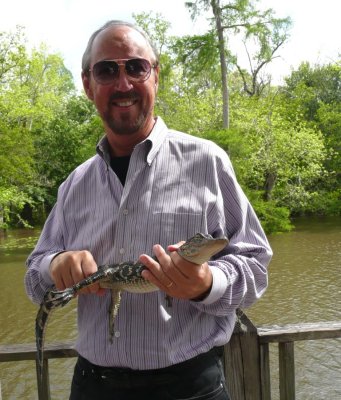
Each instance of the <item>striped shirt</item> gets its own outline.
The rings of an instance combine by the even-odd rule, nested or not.
[[[109,290],[103,298],[94,294],[81,295],[78,299],[78,336],[76,348],[82,356],[97,365],[127,367],[135,369],[156,369],[184,361],[228,341],[233,331],[236,308],[251,306],[263,293],[267,286],[267,267],[272,255],[270,247],[254,211],[237,182],[229,159],[225,151],[212,142],[168,129],[159,117],[148,138],[137,145],[132,153],[124,187],[110,166],[110,159],[107,140],[103,138],[97,147],[97,154],[74,170],[59,189],[57,201],[46,222],[37,246],[27,260],[28,268],[25,279],[27,293],[34,302],[40,303],[45,292],[53,283],[49,273],[49,264],[56,253],[66,250],[90,250],[98,265],[137,260],[142,253],[152,254],[152,246],[157,243],[165,247],[186,239],[198,232],[208,233],[215,237],[226,235],[230,240],[230,244],[209,263],[213,278],[211,293],[202,301],[174,299],[170,308],[162,291],[143,294],[123,293],[118,314],[115,320],[114,341],[110,343],[108,311],[111,299]]]

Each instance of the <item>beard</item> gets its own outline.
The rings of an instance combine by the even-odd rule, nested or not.
[[[123,94],[117,93],[114,94],[110,97],[107,108],[103,115],[103,120],[108,127],[115,133],[119,135],[131,135],[137,132],[143,125],[147,119],[148,113],[143,110],[141,112],[138,116],[133,119],[129,112],[126,113],[122,112],[118,118],[112,116],[111,112],[112,104],[116,101],[123,99],[125,100],[129,99],[136,100],[140,98],[136,93],[132,91],[132,92]]]
[[[141,127],[144,124],[146,117],[144,114],[140,114],[134,121],[128,114],[121,115],[119,119],[113,118],[109,111],[104,114],[103,120],[106,124],[115,134],[122,135],[130,135],[136,133]]]

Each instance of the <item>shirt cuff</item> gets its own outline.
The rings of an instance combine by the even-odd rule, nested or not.
[[[54,283],[50,273],[50,265],[52,261],[57,255],[61,253],[62,252],[58,252],[58,253],[51,254],[43,258],[40,264],[40,273],[43,280],[50,285],[53,285]]]
[[[213,279],[212,283],[212,287],[211,290],[209,294],[206,298],[199,302],[200,303],[205,305],[209,305],[217,301],[223,296],[226,291],[228,285],[228,281],[226,276],[224,272],[218,268],[214,267],[210,267],[212,274]]]

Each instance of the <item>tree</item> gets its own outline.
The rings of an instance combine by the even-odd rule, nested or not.
[[[257,67],[252,70],[252,94],[256,94],[257,80],[262,68],[273,59],[275,53],[284,42],[286,38],[286,34],[281,31],[285,31],[290,24],[290,18],[278,19],[274,17],[274,13],[272,9],[261,11],[257,9],[254,3],[257,1],[247,0],[236,0],[227,2],[222,4],[220,0],[197,0],[194,2],[186,2],[186,6],[191,10],[193,20],[202,12],[212,11],[214,18],[211,24],[211,31],[216,35],[220,61],[221,75],[221,83],[223,103],[223,127],[228,129],[230,116],[229,109],[228,70],[228,64],[235,64],[236,60],[228,50],[227,42],[229,38],[224,34],[228,31],[231,36],[243,32],[245,40],[255,37],[260,45],[259,49],[256,53]],[[244,80],[244,86],[246,90],[250,90],[247,85],[245,75],[239,66],[239,68]]]
[[[103,134],[103,126],[92,103],[84,96],[84,95],[71,97],[57,116],[49,122],[47,126],[37,134],[35,145],[39,155],[36,162],[36,167],[43,185],[46,191],[45,197],[47,201],[47,206],[50,207],[55,201],[59,185],[64,181],[71,171],[87,159],[95,154],[96,145]]]
[[[56,54],[49,54],[46,47],[42,46],[39,50],[33,48],[31,55],[27,55],[25,61],[25,66],[19,65],[11,70],[11,74],[6,77],[6,86],[0,95],[7,100],[2,102],[2,111],[6,116],[8,123],[27,128],[32,131],[36,126],[40,126],[42,122],[52,118],[59,110],[65,100],[66,95],[74,90],[74,86],[70,72],[66,69],[60,56]]]
[[[333,190],[340,185],[340,172],[341,168],[340,151],[341,129],[341,61],[325,65],[316,65],[312,66],[306,62],[301,64],[298,69],[294,71],[286,79],[286,84],[283,88],[283,95],[286,97],[287,111],[293,121],[298,115],[312,126],[321,131],[324,137],[325,144],[328,150],[328,156],[325,161],[324,165],[329,172],[328,180],[324,179],[320,184],[329,190]]]
[[[74,89],[71,73],[65,68],[62,58],[57,54],[50,54],[45,46],[32,50],[30,54],[26,50],[23,28],[18,27],[15,33],[0,33],[0,118],[0,138],[1,142],[0,161],[0,218],[5,224],[9,225],[19,220],[21,224],[26,222],[20,217],[25,204],[29,204],[32,208],[38,202],[44,202],[44,181],[36,168],[41,156],[41,150],[38,146],[38,135],[46,129],[50,121],[58,115],[68,97]]]
[[[2,88],[6,89],[8,81],[16,74],[12,72],[21,67],[24,67],[26,58],[25,38],[24,33],[23,27],[17,26],[15,33],[9,32],[0,32],[0,79]]]
[[[31,183],[35,177],[34,166],[34,161],[33,157],[34,153],[33,141],[28,131],[17,127],[8,127],[4,121],[0,121],[0,141],[1,145],[0,158],[0,228],[8,226],[13,219],[24,221],[20,217],[20,213],[23,209],[26,203],[32,203],[32,199],[25,191],[25,187]]]
[[[151,13],[142,13],[133,16],[137,23],[148,35],[156,46],[160,54],[160,62],[161,66],[158,93],[155,110],[172,128],[181,130],[195,134],[203,134],[210,126],[212,129],[212,121],[219,121],[219,114],[218,110],[221,104],[217,98],[219,97],[216,92],[217,85],[213,84],[212,75],[214,70],[209,70],[198,63],[198,60],[194,60],[192,66],[198,70],[202,69],[202,74],[194,79],[190,73],[191,69],[184,68],[177,62],[187,44],[174,37],[166,35],[171,25],[159,14],[154,15]],[[209,51],[212,47],[209,45],[204,51]],[[191,110],[190,114],[187,110]]]
[[[251,96],[260,96],[265,88],[270,86],[271,80],[271,76],[264,76],[262,72],[265,66],[278,57],[276,54],[282,45],[283,46],[288,38],[288,31],[291,22],[289,18],[283,19],[277,19],[273,18],[269,24],[259,25],[254,33],[251,28],[247,33],[243,41],[249,64],[249,71],[247,71],[240,66],[237,59],[235,64],[243,81],[244,92]]]

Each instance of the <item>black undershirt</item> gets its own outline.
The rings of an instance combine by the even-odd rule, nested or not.
[[[120,180],[123,186],[124,186],[128,170],[130,159],[130,155],[126,156],[118,157],[111,157],[110,165],[113,170],[116,174]]]

